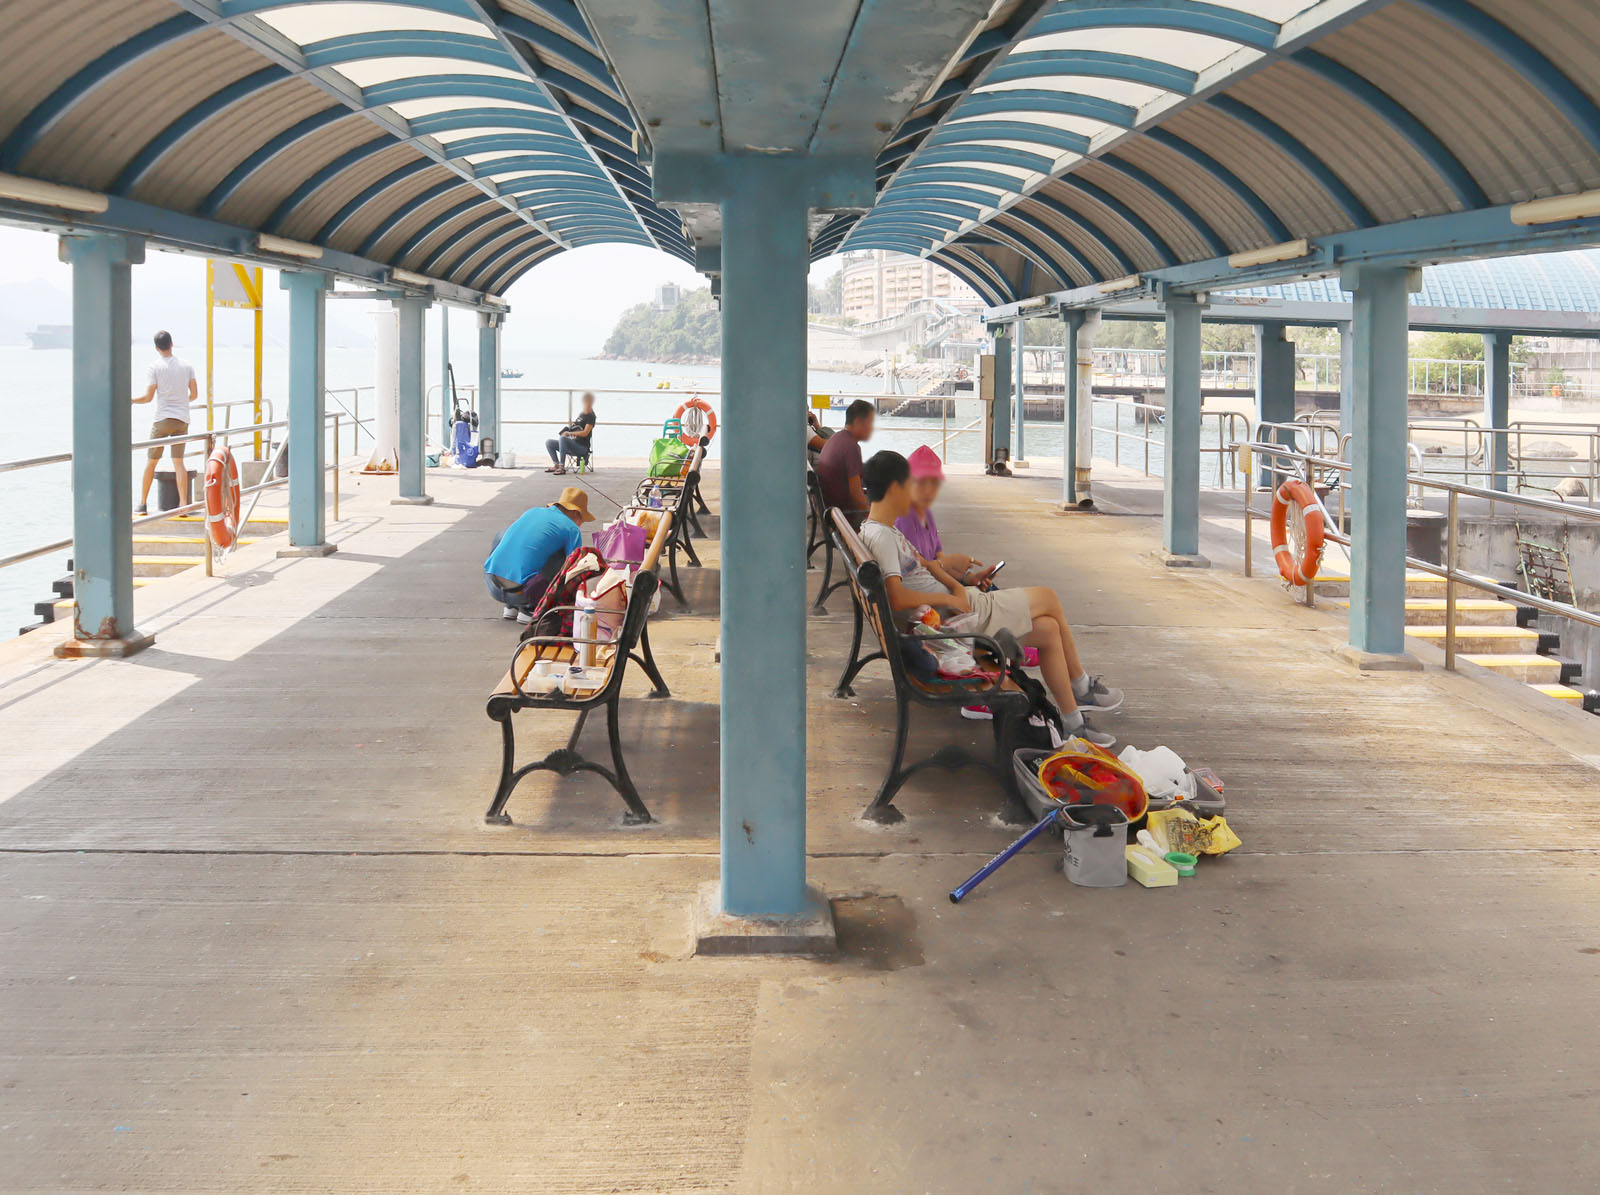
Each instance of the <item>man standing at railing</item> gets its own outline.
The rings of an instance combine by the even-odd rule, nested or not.
[[[196,376],[192,366],[173,355],[171,334],[163,330],[153,337],[159,359],[149,367],[147,391],[131,400],[136,404],[155,402],[154,420],[149,438],[153,440],[188,434],[189,407],[198,397]],[[184,444],[176,443],[170,446],[180,505],[190,504],[190,476],[184,465]],[[148,514],[148,496],[164,446],[158,444],[150,447],[136,515]]]

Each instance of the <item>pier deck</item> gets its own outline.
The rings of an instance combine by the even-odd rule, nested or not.
[[[662,617],[651,633],[674,700],[625,702],[623,732],[632,771],[660,825],[622,829],[620,801],[597,779],[529,776],[512,800],[513,828],[483,826],[500,744],[482,706],[516,639],[478,580],[488,538],[526,505],[552,498],[558,479],[486,472],[432,476],[433,507],[390,507],[378,484],[348,502],[330,559],[275,561],[269,539],[242,551],[219,582],[188,575],[140,590],[140,624],[158,643],[128,662],[55,662],[40,631],[0,651],[0,1190],[633,1191],[1576,1190],[1600,1183],[1594,1109],[1600,1008],[1600,739],[1592,720],[1439,671],[1364,677],[1334,658],[1338,625],[1231,568],[1167,570],[1139,485],[1099,487],[1120,512],[1093,519],[1054,512],[1058,481],[953,478],[939,510],[947,540],[1008,558],[1007,582],[1055,585],[1093,668],[1128,690],[1128,713],[1105,724],[1141,747],[1163,742],[1222,774],[1243,848],[1172,891],[1073,889],[1050,849],[1020,857],[958,908],[944,894],[1012,836],[990,820],[998,795],[974,773],[921,775],[897,799],[909,820],[886,830],[856,821],[886,768],[894,720],[886,680],[869,669],[853,702],[827,698],[849,641],[847,597],[809,625],[811,876],[837,899],[845,952],[838,962],[689,958],[691,894],[717,871],[717,546],[686,579],[696,614]],[[988,727],[949,719],[916,723],[916,741],[987,737]],[[637,474],[615,466],[578,482],[621,497]]]

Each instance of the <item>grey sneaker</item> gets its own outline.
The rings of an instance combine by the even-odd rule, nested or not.
[[[1093,709],[1103,713],[1115,712],[1121,709],[1124,703],[1124,694],[1122,690],[1111,688],[1105,685],[1100,677],[1090,677],[1090,689],[1086,696],[1075,698],[1080,708]]]
[[[1105,732],[1096,730],[1085,720],[1082,725],[1075,729],[1068,729],[1063,732],[1069,737],[1077,736],[1099,747],[1110,749],[1117,741],[1115,736]]]

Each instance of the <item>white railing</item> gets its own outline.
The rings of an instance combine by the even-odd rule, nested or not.
[[[1122,467],[1139,468],[1146,477],[1160,477],[1163,471],[1152,471],[1152,460],[1164,464],[1166,438],[1164,430],[1165,408],[1160,405],[1119,398],[1094,396],[1090,404],[1095,437],[1108,436],[1113,443],[1111,461]],[[1208,488],[1237,489],[1249,480],[1239,466],[1237,447],[1252,438],[1252,423],[1248,416],[1238,412],[1219,410],[1201,410],[1201,439],[1202,485]],[[1208,481],[1204,466],[1208,458],[1215,458],[1214,471]],[[1111,426],[1106,426],[1099,416],[1108,413]]]

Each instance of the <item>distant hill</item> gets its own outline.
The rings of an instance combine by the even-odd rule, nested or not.
[[[610,359],[694,363],[715,361],[720,358],[721,332],[720,313],[707,288],[685,292],[675,305],[659,312],[652,303],[640,303],[623,312],[604,346],[602,357]]]

